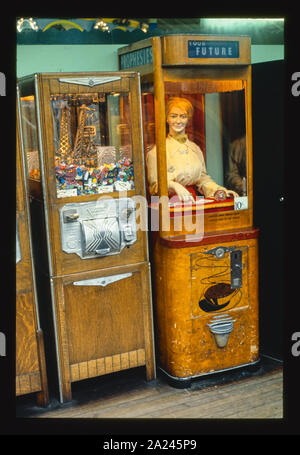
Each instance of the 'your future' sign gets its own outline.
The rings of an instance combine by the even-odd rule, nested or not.
[[[211,41],[193,40],[189,40],[188,43],[188,58],[226,58],[239,58],[239,41]]]

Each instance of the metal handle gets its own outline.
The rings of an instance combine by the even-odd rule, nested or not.
[[[79,286],[106,286],[109,284],[132,276],[132,273],[126,273],[124,274],[114,275],[110,276],[97,278],[93,279],[83,280],[74,282],[73,284]]]
[[[102,249],[97,249],[95,250],[96,254],[103,255],[109,254],[108,253],[112,250],[109,248],[104,248]]]

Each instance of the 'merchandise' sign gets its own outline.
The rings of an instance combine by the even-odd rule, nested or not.
[[[190,40],[188,43],[188,58],[222,58],[226,59],[231,58],[239,58],[239,41],[211,41]]]

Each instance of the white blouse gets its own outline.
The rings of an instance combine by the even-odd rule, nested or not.
[[[200,148],[193,142],[188,139],[182,144],[170,136],[166,137],[167,178],[168,186],[171,180],[184,186],[195,185],[198,191],[206,197],[213,197],[216,190],[225,190],[225,188],[215,183],[211,177],[207,173],[203,154]],[[154,195],[158,193],[157,176],[156,145],[148,153],[146,159],[148,179],[149,189],[150,195]]]

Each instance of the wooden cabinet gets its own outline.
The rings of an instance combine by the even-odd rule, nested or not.
[[[257,243],[258,231],[254,229],[207,236],[202,243],[187,241],[180,243],[165,238],[154,246],[155,280],[157,296],[157,304],[156,308],[158,329],[159,360],[161,367],[171,377],[177,378],[182,383],[191,378],[223,370],[251,364],[258,360],[259,350],[258,327],[258,270]],[[232,275],[235,264],[233,254],[240,255],[240,286],[232,287]]]
[[[74,381],[144,365],[147,379],[155,378],[155,363],[153,341],[151,288],[147,233],[141,226],[146,215],[146,210],[141,201],[145,194],[140,107],[140,86],[138,74],[133,72],[110,73],[63,73],[39,74],[19,79],[21,121],[26,137],[33,219],[36,233],[35,242],[38,261],[42,270],[40,283],[48,285],[50,294],[45,312],[53,319],[52,341],[56,344],[60,401],[68,401],[72,398],[71,385]],[[37,137],[30,143],[32,132],[28,131],[28,121],[36,120]]]
[[[200,35],[185,34],[154,37],[119,49],[119,69],[140,71],[141,75],[144,145],[151,240],[157,334],[157,353],[161,370],[175,382],[188,384],[191,378],[255,363],[259,361],[258,310],[258,229],[253,226],[252,118],[251,101],[251,43],[249,37]],[[193,196],[193,201],[181,199],[180,192],[187,197],[189,191]],[[218,190],[223,190],[223,199],[217,199]],[[182,123],[172,124],[179,115]]]
[[[16,161],[16,182],[17,186],[16,191],[16,290],[16,396],[32,393],[36,393],[38,404],[45,406],[48,402],[48,384],[45,359],[44,342],[43,331],[40,322],[34,270],[29,207],[29,202],[27,192],[27,185],[25,168],[21,151],[20,134],[18,123],[17,128],[16,142],[17,146]]]

